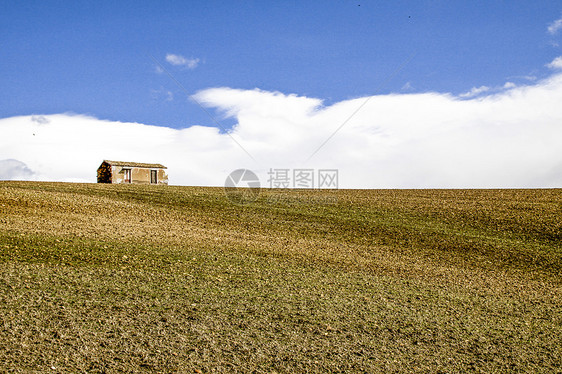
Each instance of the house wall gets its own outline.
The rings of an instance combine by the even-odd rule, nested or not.
[[[97,171],[97,182],[100,183],[112,183],[112,179],[111,174],[112,176],[112,170],[111,166],[107,163],[103,162],[100,166]]]
[[[124,169],[131,169],[131,183],[136,184],[150,184],[151,178],[151,170],[157,170],[158,174],[157,177],[158,181],[158,185],[168,185],[168,177],[165,169],[157,169],[134,167],[129,168],[120,166],[112,166],[112,183],[125,183],[124,180],[125,174]]]
[[[168,176],[165,169],[158,169],[158,184],[168,185]],[[150,179],[149,180],[150,182]]]

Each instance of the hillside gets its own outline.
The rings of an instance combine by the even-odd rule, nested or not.
[[[240,206],[229,202],[221,188],[10,182],[0,182],[0,371],[51,372],[383,372],[441,372],[492,371],[554,372],[562,366],[562,190],[264,190],[255,203]]]

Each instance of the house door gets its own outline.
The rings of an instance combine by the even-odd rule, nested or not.
[[[157,182],[157,170],[151,170],[151,184],[157,184],[158,180]]]
[[[131,183],[131,169],[124,169],[124,183]]]

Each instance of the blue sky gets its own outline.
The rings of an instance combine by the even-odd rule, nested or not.
[[[187,96],[213,86],[274,91],[322,99],[325,105],[352,98],[377,94],[435,92],[458,94],[479,86],[496,87],[508,82],[523,83],[527,78],[538,79],[548,74],[546,64],[561,54],[561,35],[548,33],[547,26],[562,16],[562,3],[558,1],[396,1],[254,1],[236,2],[214,1],[161,1],[157,2],[117,1],[20,1],[0,4],[0,81],[1,87],[0,118],[33,114],[78,113],[102,119],[184,128],[193,125],[214,125],[202,110]],[[192,67],[171,64],[165,60],[170,53],[196,62]],[[150,56],[158,60],[189,92],[184,92],[166,74],[160,73]],[[396,69],[412,56],[411,60],[395,75]],[[226,118],[224,126],[232,126],[236,121]]]
[[[562,187],[562,1],[190,1],[123,1],[45,1],[0,2],[0,180],[12,179],[95,182],[95,171],[103,159],[160,163],[168,166],[171,184],[221,186],[230,172],[243,167],[255,171],[265,185],[271,168],[338,169],[341,188],[435,188]]]

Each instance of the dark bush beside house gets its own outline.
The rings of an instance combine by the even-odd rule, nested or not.
[[[121,183],[144,184],[151,184],[168,185],[168,176],[166,172],[167,167],[160,164],[116,161],[104,160],[97,171],[97,183]]]

